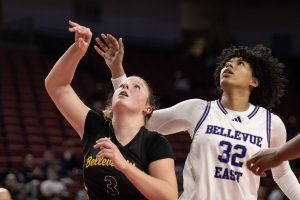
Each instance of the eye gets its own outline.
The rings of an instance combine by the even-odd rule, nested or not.
[[[138,89],[142,89],[141,88],[139,85],[135,84],[134,87]]]
[[[239,65],[243,65],[244,67],[245,63],[243,60],[238,60],[237,63]]]

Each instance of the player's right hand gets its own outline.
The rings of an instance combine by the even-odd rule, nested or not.
[[[92,33],[89,28],[82,26],[77,23],[73,22],[74,21],[69,20],[69,26],[70,24],[69,30],[70,32],[74,32],[75,34],[75,44],[78,48],[84,52],[86,52],[91,41],[92,35]]]

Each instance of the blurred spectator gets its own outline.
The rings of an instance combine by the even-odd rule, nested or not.
[[[44,175],[46,174],[49,167],[53,167],[57,170],[56,171],[60,172],[61,168],[58,161],[55,157],[52,151],[52,150],[47,149],[49,150],[45,150],[43,156],[40,167],[41,167],[42,172],[43,170]]]
[[[174,89],[180,91],[189,91],[191,87],[190,86],[190,81],[186,78],[185,78],[180,70],[176,70],[178,71],[175,71],[174,78],[175,78],[174,85]]]
[[[35,158],[32,154],[29,153],[25,155],[24,160],[23,166],[19,169],[19,172],[18,177],[21,182],[26,183],[27,183],[35,179],[40,180],[42,180],[44,177],[43,172],[42,172],[40,167],[38,166],[37,165]]]
[[[4,188],[0,188],[0,200],[12,200],[11,196],[8,190]]]
[[[84,189],[80,190],[79,190],[76,196],[76,200],[88,200],[89,199],[87,193]]]
[[[61,169],[60,173],[62,177],[66,177],[71,173],[74,171],[81,171],[82,169],[83,160],[76,157],[74,145],[72,141],[71,140],[67,140],[64,144],[64,153],[62,157],[59,160],[60,165]]]
[[[21,182],[24,183],[24,187],[26,195],[26,199],[29,200],[38,200],[39,198],[39,192],[40,182],[45,178],[43,173],[41,169],[37,164],[35,158],[32,154],[28,153],[27,153],[24,158],[24,162],[23,166],[19,169],[19,172],[18,176]]]
[[[11,195],[13,200],[24,200],[26,195],[26,190],[25,192],[24,185],[22,183],[18,182],[16,175],[13,173],[8,173],[5,178],[4,181],[4,187],[8,190]]]
[[[275,189],[272,191],[271,192],[268,197],[268,200],[285,200],[287,199],[280,189]]]
[[[58,173],[54,167],[49,166],[47,170],[47,179],[43,181],[42,181],[40,189],[41,191],[42,196],[48,199],[59,199],[65,197],[66,197],[69,195],[67,189],[63,183],[59,178]]]

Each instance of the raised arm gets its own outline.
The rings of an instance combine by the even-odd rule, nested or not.
[[[72,126],[76,130],[78,134],[82,139],[83,136],[85,119],[89,109],[80,99],[74,91],[70,84],[74,76],[75,71],[79,62],[85,54],[91,41],[92,33],[90,29],[71,21],[68,22],[70,26],[69,31],[75,33],[75,41],[56,63],[48,75],[45,80],[45,86],[48,93],[51,98],[57,107],[66,119]]]

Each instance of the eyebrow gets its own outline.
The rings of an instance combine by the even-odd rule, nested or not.
[[[247,61],[242,57],[235,57],[233,58],[232,58],[225,63],[229,62],[233,62],[235,60],[245,62]]]
[[[146,84],[140,83],[138,82],[129,78],[130,79],[125,79],[120,85],[124,84],[125,83],[127,82],[125,81],[132,80],[132,83],[138,85],[143,88],[145,88],[144,84],[145,85]]]

